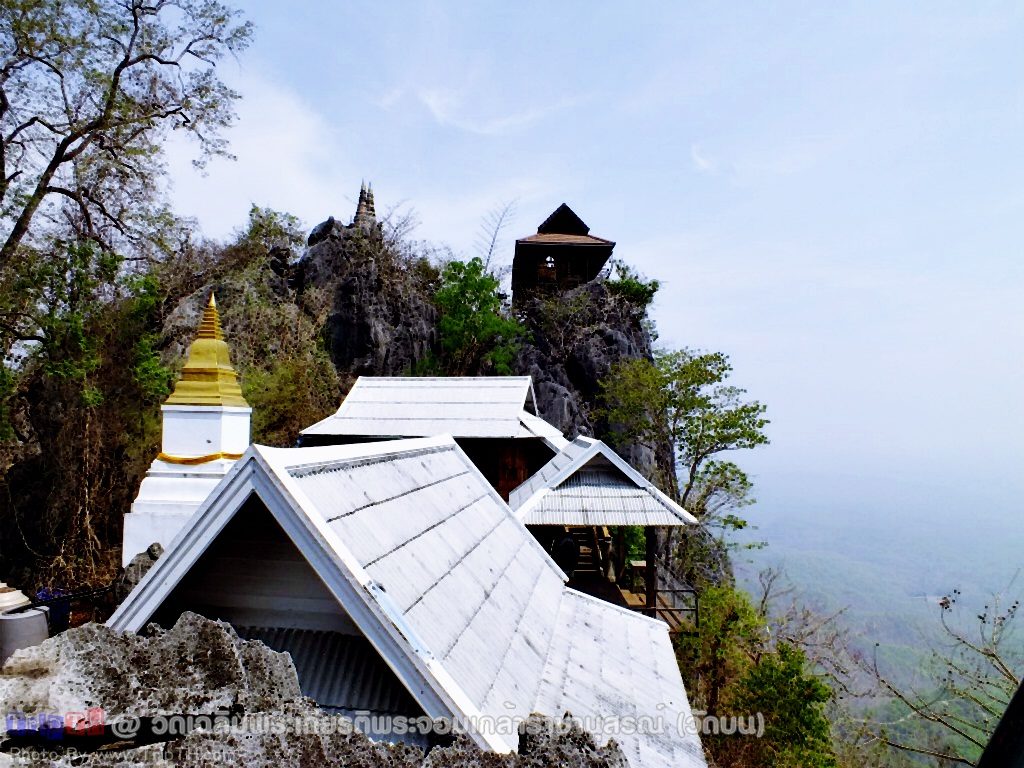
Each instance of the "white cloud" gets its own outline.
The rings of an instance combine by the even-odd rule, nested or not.
[[[238,160],[214,160],[205,176],[191,166],[195,148],[183,137],[174,137],[167,148],[172,205],[179,214],[195,217],[205,235],[222,238],[244,225],[252,203],[294,213],[310,226],[349,205],[350,190],[339,188],[336,179],[354,180],[358,176],[345,167],[334,150],[341,142],[325,118],[293,92],[263,78],[250,76],[237,88],[244,94],[238,106],[239,120],[228,134],[231,150]]]
[[[690,152],[692,163],[696,170],[704,174],[713,175],[717,174],[718,170],[718,164],[711,156],[707,154],[700,148],[698,144],[695,143],[690,146]]]
[[[381,109],[389,109],[400,103],[406,95],[405,89],[400,87],[392,87],[387,90],[378,97],[373,103]]]
[[[579,99],[564,99],[545,107],[528,107],[495,117],[485,117],[467,114],[468,110],[464,106],[466,100],[460,92],[451,89],[437,88],[420,88],[415,95],[418,101],[427,108],[436,122],[441,125],[453,127],[467,132],[485,136],[501,136],[530,127],[554,112],[568,108],[579,102]]]

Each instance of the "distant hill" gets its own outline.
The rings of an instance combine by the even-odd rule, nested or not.
[[[806,603],[824,613],[847,608],[843,618],[862,650],[867,651],[878,641],[882,657],[903,665],[921,659],[942,637],[937,600],[955,588],[962,592],[960,618],[972,630],[976,615],[995,593],[1005,592],[1010,599],[1024,596],[1024,575],[1016,577],[1024,561],[1024,504],[1010,497],[970,498],[966,492],[891,480],[762,474],[758,479],[758,503],[747,516],[758,530],[744,534],[744,540],[767,540],[767,548],[737,553],[738,578],[751,592],[758,590],[757,572],[768,566],[781,567]],[[1014,641],[1024,647],[1023,625],[1015,633]]]

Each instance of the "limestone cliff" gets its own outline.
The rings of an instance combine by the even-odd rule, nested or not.
[[[402,256],[377,230],[358,226],[342,227],[330,224],[330,220],[314,230],[310,238],[311,245],[296,267],[301,290],[316,288],[326,291],[331,301],[325,328],[325,340],[333,362],[341,374],[360,375],[406,375],[437,347],[437,312],[431,300],[431,281],[437,273],[421,260]]]
[[[309,249],[293,268],[292,280],[301,290],[316,288],[330,296],[330,309],[325,326],[326,343],[337,372],[344,378],[361,375],[408,375],[438,349],[437,312],[431,297],[437,285],[437,271],[423,260],[402,255],[371,216],[366,213],[363,190],[355,221],[343,226],[333,216],[314,228],[308,238]],[[569,290],[516,297],[515,314],[529,330],[513,365],[513,373],[533,376],[540,415],[571,438],[581,434],[605,438],[616,429],[597,416],[601,381],[618,361],[652,357],[652,341],[647,322],[646,305],[609,289],[604,271],[592,280]],[[618,446],[622,455],[647,476],[672,477],[672,457],[667,445],[658,449],[628,443]]]
[[[541,416],[572,438],[580,434],[606,439],[617,430],[598,415],[602,381],[619,361],[652,357],[652,340],[647,326],[645,307],[610,290],[602,274],[595,279],[570,291],[551,296],[530,297],[517,303],[517,312],[529,330],[529,337],[520,350],[516,366],[518,374],[532,375]],[[667,445],[656,451],[647,446],[617,442],[617,451],[646,476],[652,477],[659,472],[671,474],[671,454]]]

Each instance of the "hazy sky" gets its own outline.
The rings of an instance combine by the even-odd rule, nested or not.
[[[331,215],[348,220],[361,179],[372,180],[379,209],[400,204],[417,212],[420,238],[444,243],[469,256],[483,216],[507,200],[519,201],[501,256],[510,262],[513,238],[530,233],[560,202],[567,201],[598,235],[617,241],[616,254],[665,284],[654,308],[662,343],[723,350],[733,357],[737,383],[768,404],[773,444],[742,460],[766,487],[799,486],[801,475],[907,479],[943,503],[948,488],[1021,511],[1024,418],[1024,7],[1016,3],[719,3],[260,3],[245,4],[258,28],[253,48],[223,73],[245,96],[232,137],[237,163],[216,163],[207,178],[196,177],[176,146],[172,166],[178,209],[197,216],[207,234],[222,236],[241,226],[251,202],[295,213],[310,227]]]

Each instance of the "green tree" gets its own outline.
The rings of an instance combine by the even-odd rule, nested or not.
[[[606,286],[613,295],[621,296],[641,308],[645,308],[649,306],[660,287],[660,282],[654,279],[646,280],[633,269],[623,262],[614,259],[610,266],[614,276],[609,277],[605,282]]]
[[[760,651],[765,640],[765,618],[758,613],[745,593],[730,586],[704,588],[700,597],[700,622],[694,633],[680,636],[677,646],[679,660],[693,705],[713,714],[719,714],[724,700],[728,698],[728,686],[744,674]]]
[[[682,468],[684,482],[680,495],[681,502],[685,507],[702,479],[701,471],[712,457],[722,452],[752,448],[769,442],[765,431],[768,421],[764,416],[766,407],[757,401],[743,402],[745,390],[725,383],[733,369],[727,356],[721,353],[699,353],[686,349],[656,354],[656,365],[664,380],[663,399],[669,434]],[[743,483],[733,483],[733,488],[741,487]],[[712,476],[705,472],[704,481]]]
[[[778,766],[782,768],[832,768],[837,763],[825,707],[831,696],[830,688],[807,669],[806,657],[800,649],[786,643],[779,643],[773,652],[762,655],[737,684],[732,704],[734,711],[742,714],[763,713],[765,722],[763,736],[758,739],[745,739],[739,746],[749,764]]]
[[[214,0],[8,0],[0,5],[0,215],[5,232],[0,251],[0,268],[9,267],[23,245],[45,251],[53,231],[73,232],[108,249],[136,248],[159,237],[169,219],[161,198],[162,155],[171,129],[195,137],[200,147],[199,161],[227,151],[222,132],[233,120],[233,102],[238,96],[216,76],[216,62],[247,47],[252,26],[239,21],[237,12]]]
[[[751,486],[744,473],[734,463],[712,460],[720,453],[767,444],[765,406],[757,401],[743,401],[744,390],[726,383],[732,369],[727,356],[720,353],[701,353],[685,349],[658,352],[653,362],[643,358],[616,363],[601,384],[604,415],[620,441],[638,440],[655,448],[661,441],[672,445],[682,481],[678,493],[683,506],[700,516],[747,504]]]
[[[106,581],[112,573],[117,552],[110,546],[120,535],[120,519],[136,489],[138,480],[157,448],[159,434],[158,405],[168,392],[171,374],[156,352],[157,284],[151,277],[122,274],[118,259],[91,242],[65,244],[59,270],[56,259],[37,263],[44,268],[29,277],[39,286],[37,316],[40,337],[24,350],[13,384],[5,389],[5,431],[11,440],[3,446],[5,476],[4,493],[0,500],[0,526],[14,534],[0,540],[0,559],[6,572],[16,566],[24,572],[23,583],[46,581],[64,586],[76,581]]]
[[[469,375],[489,369],[500,375],[511,374],[511,365],[525,330],[522,324],[507,315],[499,290],[499,280],[488,272],[480,258],[473,258],[469,262],[453,261],[446,264],[441,274],[440,285],[434,297],[440,313],[438,326],[443,368],[448,375]]]
[[[676,643],[678,660],[693,706],[711,716],[733,715],[744,718],[760,715],[765,729],[760,739],[747,735],[708,733],[703,743],[718,766],[835,766],[830,726],[824,710],[832,695],[831,688],[816,675],[801,648],[785,639],[790,628],[777,626],[769,617],[768,597],[756,606],[745,592],[729,585],[704,588],[700,603],[701,621],[692,634],[680,635]]]

